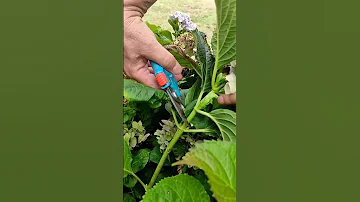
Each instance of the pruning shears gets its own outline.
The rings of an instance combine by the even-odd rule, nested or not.
[[[184,122],[188,125],[188,122],[185,115],[184,110],[185,110],[180,100],[180,96],[181,96],[177,81],[176,80],[173,74],[164,69],[162,66],[153,61],[149,61],[154,71],[154,75],[156,79],[157,82],[164,91],[168,94],[173,105],[177,112]]]

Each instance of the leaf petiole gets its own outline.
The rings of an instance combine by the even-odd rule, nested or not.
[[[181,128],[177,120],[176,115],[174,110],[172,108],[171,112],[172,112],[173,119],[174,117],[175,124],[177,127],[177,128],[181,130]]]
[[[193,133],[206,133],[217,132],[215,130],[207,129],[188,129],[186,130],[185,128],[184,132]]]
[[[128,173],[135,177],[141,184],[143,186],[145,190],[146,191],[147,191],[147,187],[138,176],[134,173],[124,168],[123,170]]]

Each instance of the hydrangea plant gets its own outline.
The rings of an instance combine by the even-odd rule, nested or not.
[[[198,30],[197,26],[192,21],[189,15],[177,11],[167,20],[174,30],[165,30],[158,26],[146,22],[159,42],[171,52],[182,66],[186,67],[187,73],[183,80],[179,82],[186,116],[190,126],[183,123],[169,103],[165,104],[161,101],[158,108],[167,110],[168,117],[158,120],[158,126],[153,135],[150,135],[144,143],[149,147],[142,148],[136,151],[130,150],[131,145],[124,141],[124,184],[129,190],[126,195],[128,201],[133,201],[137,198],[144,202],[163,201],[210,202],[210,201],[227,202],[236,201],[236,111],[234,107],[228,106],[220,106],[217,102],[217,98],[220,94],[236,92],[235,60],[236,54],[236,0],[215,0],[217,17],[217,25],[210,43],[206,39],[205,34]],[[131,103],[146,103],[155,98],[164,99],[163,91],[154,90],[126,78],[125,82],[124,97]],[[230,65],[230,71],[224,70]],[[177,168],[174,173],[173,167]]]

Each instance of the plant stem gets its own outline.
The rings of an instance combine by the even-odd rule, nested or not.
[[[124,169],[124,171],[134,176],[141,184],[144,188],[146,191],[147,189],[147,187],[146,186],[136,174],[132,172],[127,170],[128,169]]]
[[[206,129],[190,129],[186,130],[185,128],[184,132],[193,133],[203,133],[214,132],[214,130]]]
[[[218,92],[214,89],[216,89],[215,82],[216,82],[217,72],[217,67],[218,69],[217,64],[218,64],[216,61],[215,66],[215,68],[214,66],[212,77],[211,84],[213,91]]]
[[[186,124],[184,123],[180,126],[180,130],[179,131],[178,129],[173,138],[167,147],[161,158],[159,163],[149,183],[147,187],[147,190],[151,188],[154,184],[157,177],[161,170],[168,155],[171,151],[173,147],[183,133],[185,128],[186,128]],[[182,129],[184,130],[181,130]]]
[[[148,185],[146,190],[149,190],[154,184],[156,179],[162,168],[167,157],[171,151],[173,147],[181,136],[185,131],[186,127],[186,123],[182,123],[175,134],[173,138],[170,142],[162,156],[156,169]],[[195,117],[196,113],[196,109],[200,102],[204,92],[203,90],[201,91],[196,104],[194,108],[187,118],[188,122],[192,122],[190,121]],[[175,115],[174,112],[173,115]]]
[[[210,118],[209,114],[208,113],[198,109],[195,109],[196,112],[205,116],[209,117]]]
[[[179,124],[177,120],[176,115],[174,110],[171,110],[174,120],[175,124],[177,127],[177,128],[181,130],[181,126]]]

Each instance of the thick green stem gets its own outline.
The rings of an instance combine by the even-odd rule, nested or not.
[[[147,189],[147,187],[146,186],[136,174],[132,172],[127,170],[128,169],[124,169],[124,171],[130,174],[136,178],[144,188],[146,191]]]
[[[146,190],[149,190],[154,184],[158,175],[160,172],[163,166],[166,159],[171,151],[173,147],[184,132],[185,132],[186,128],[186,124],[184,123],[183,123],[179,126],[177,125],[179,129],[178,129],[173,138],[170,142],[162,156],[156,169],[148,185]],[[200,102],[204,91],[201,91],[198,99],[196,104],[194,108],[187,118],[188,122],[190,123],[193,118],[195,117],[196,113],[196,109]]]

